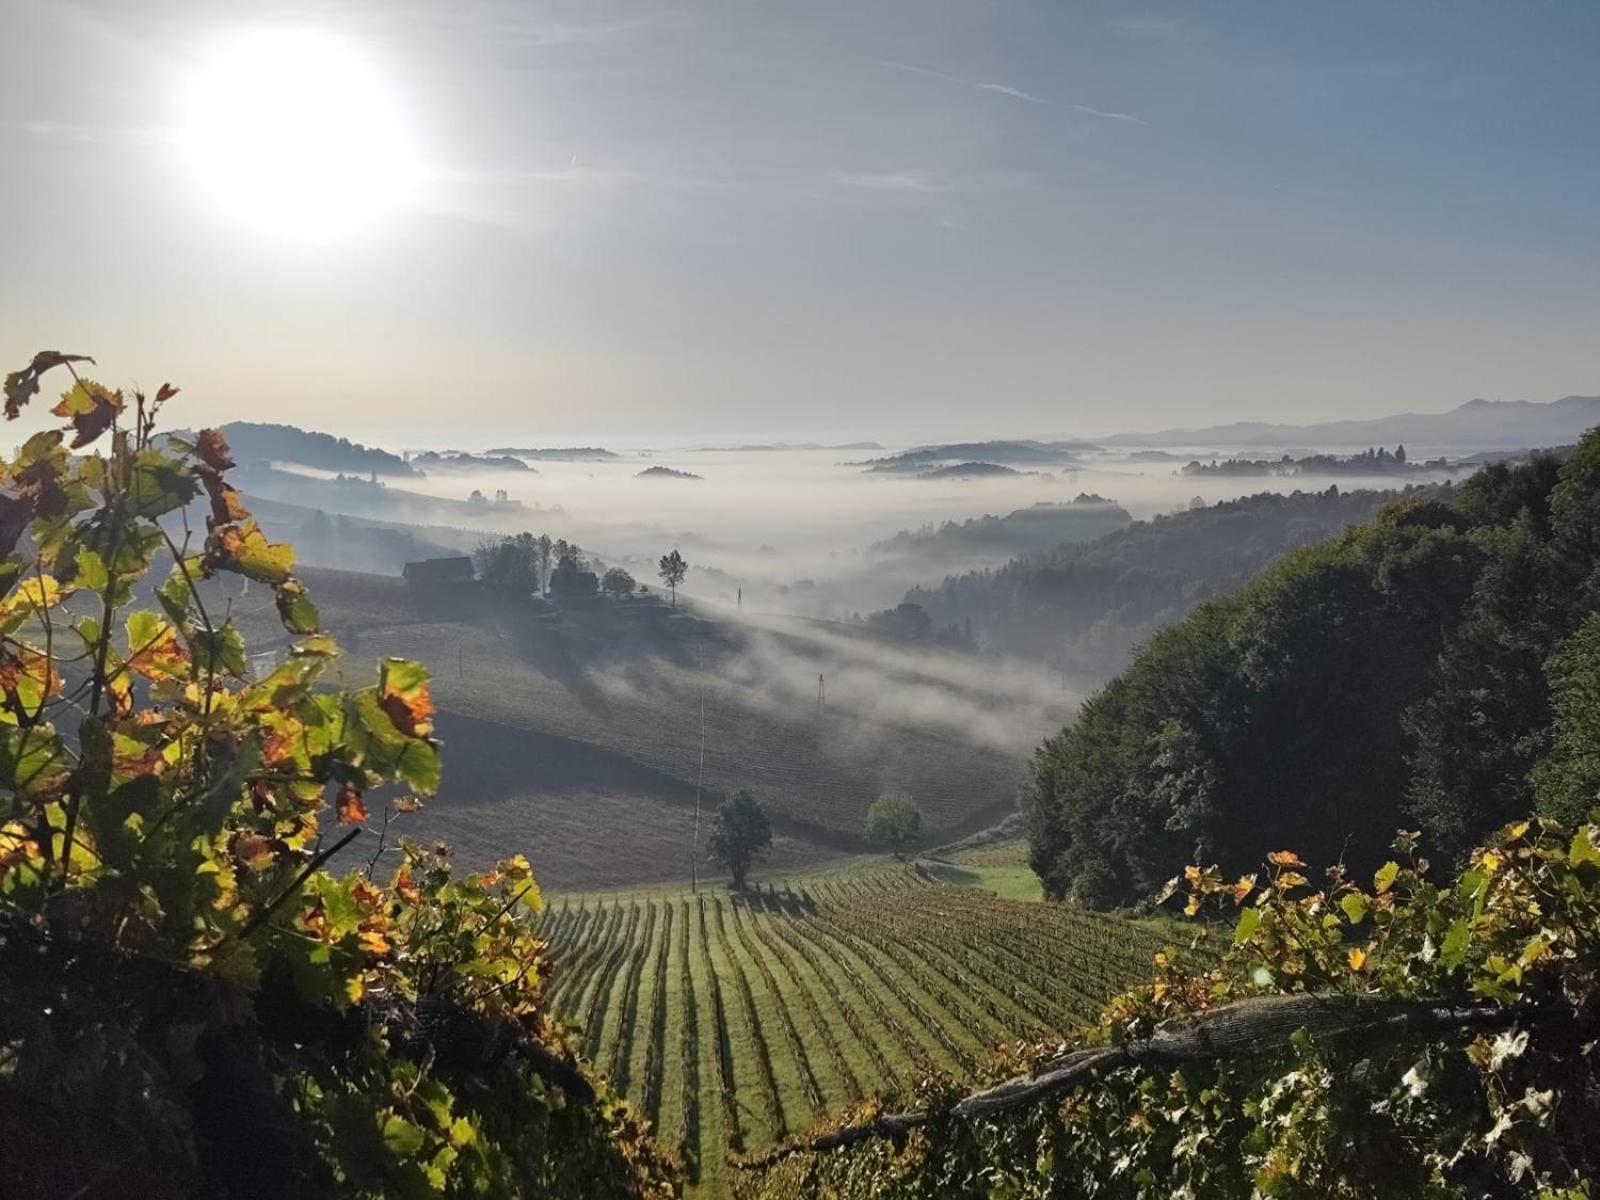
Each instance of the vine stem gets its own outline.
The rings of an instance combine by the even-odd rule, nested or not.
[[[312,874],[359,835],[361,831],[360,826],[351,829],[331,846],[315,854],[285,890],[253,915],[238,935],[241,940],[250,936],[266,922],[304,883]]]

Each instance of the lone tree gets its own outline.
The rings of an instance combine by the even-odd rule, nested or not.
[[[881,797],[869,807],[867,823],[867,836],[870,841],[891,851],[896,858],[903,858],[905,853],[922,839],[922,813],[909,796],[890,794]]]
[[[686,576],[688,565],[678,550],[674,549],[671,553],[661,557],[658,566],[658,574],[671,593],[673,607],[675,607],[676,589]]]
[[[607,570],[601,582],[601,590],[605,592],[619,597],[631,595],[637,588],[637,584],[633,576],[623,568],[614,567]]]
[[[770,822],[766,811],[748,790],[741,790],[719,807],[715,825],[707,844],[710,857],[730,869],[734,890],[743,890],[747,873],[754,861],[770,849],[772,838]]]

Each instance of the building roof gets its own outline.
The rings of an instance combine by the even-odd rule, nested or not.
[[[434,584],[459,583],[470,582],[475,578],[471,558],[464,556],[454,556],[409,562],[404,565],[402,575],[408,582]]]

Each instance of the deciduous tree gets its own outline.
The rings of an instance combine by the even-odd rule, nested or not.
[[[741,790],[719,807],[714,827],[707,844],[708,853],[713,860],[726,866],[732,875],[734,889],[743,890],[748,871],[756,859],[770,850],[772,838],[770,822],[766,811],[749,791]]]

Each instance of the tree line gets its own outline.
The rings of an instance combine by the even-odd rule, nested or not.
[[[1185,619],[1155,635],[1129,666],[1087,702],[1077,720],[1038,750],[1022,797],[1033,863],[1049,893],[1105,907],[1146,898],[1185,862],[1215,863],[1245,871],[1277,846],[1293,845],[1317,859],[1370,865],[1399,824],[1419,827],[1429,845],[1454,861],[1497,825],[1532,810],[1573,821],[1594,803],[1600,780],[1594,745],[1600,641],[1600,434],[1591,434],[1565,462],[1544,454],[1519,465],[1486,467],[1455,491],[1410,495],[1333,539],[1302,548],[1235,594],[1206,601]]]
[[[1383,505],[1412,492],[1330,489],[1320,492],[1266,493],[1137,522],[1091,541],[1019,557],[999,568],[950,576],[937,586],[911,589],[904,599],[924,611],[934,627],[965,629],[980,647],[1100,676],[1125,665],[1132,652],[1159,628],[1182,618],[1199,603],[1239,587],[1285,552],[1371,518]]]
[[[524,531],[515,535],[483,538],[471,555],[479,580],[490,595],[502,600],[519,601],[529,597],[597,590],[620,599],[650,590],[640,585],[632,574],[618,565],[594,571],[578,543]],[[658,575],[670,592],[675,607],[677,589],[687,574],[688,564],[676,548],[659,559]],[[597,575],[593,583],[581,578],[586,573]]]

